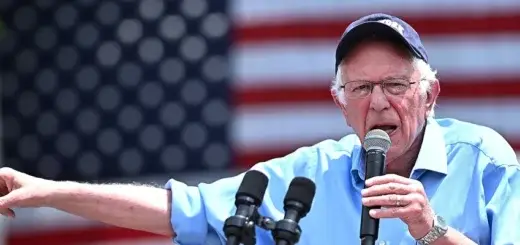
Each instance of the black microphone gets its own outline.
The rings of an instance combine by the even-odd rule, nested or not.
[[[384,130],[376,129],[368,132],[365,137],[363,146],[366,152],[365,157],[365,181],[376,176],[382,176],[385,172],[385,164],[386,154],[392,144],[389,136]],[[372,209],[362,205],[362,213],[360,229],[360,237],[362,245],[374,245],[378,238],[379,224],[379,219],[372,218],[369,214],[369,210]],[[373,207],[375,210],[381,207]],[[366,188],[365,184],[364,188]]]
[[[295,177],[292,181],[284,199],[284,208],[285,214],[283,219],[277,222],[272,232],[276,245],[292,245],[298,243],[301,233],[301,229],[298,224],[301,218],[305,217],[310,210],[313,199],[315,195],[316,187],[314,183],[310,179],[303,177]]]
[[[235,196],[235,205],[237,208],[235,214],[227,219],[224,224],[223,230],[227,239],[227,245],[237,245],[242,243],[247,244],[255,244],[254,230],[257,212],[257,208],[261,205],[268,183],[268,179],[262,172],[255,170],[246,172]]]

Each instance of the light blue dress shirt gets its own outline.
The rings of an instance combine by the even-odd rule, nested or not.
[[[435,212],[445,218],[450,227],[457,230],[479,244],[492,244],[497,245],[520,244],[520,167],[514,152],[510,145],[497,133],[489,128],[452,119],[429,119],[427,125],[423,142],[416,164],[410,177],[419,180],[423,185]],[[299,222],[303,231],[299,245],[360,244],[359,235],[361,204],[361,196],[360,191],[363,187],[364,173],[364,164],[362,160],[362,147],[358,137],[349,134],[340,140],[326,140],[312,146],[300,148],[287,156],[256,164],[252,169],[260,170],[268,176],[269,182],[263,203],[259,210],[261,214],[278,220],[284,216],[283,200],[291,180],[297,176],[304,176],[314,181],[316,185],[316,193],[310,213]],[[165,187],[172,190],[172,208],[171,223],[177,235],[173,242],[184,245],[213,244],[225,244],[225,238],[222,230],[224,221],[235,212],[234,197],[244,174],[210,183],[203,183],[196,186],[189,186],[171,179]],[[378,244],[394,245],[401,244],[415,244],[405,225],[400,219],[381,219]],[[257,228],[257,245],[274,244],[271,233]]]

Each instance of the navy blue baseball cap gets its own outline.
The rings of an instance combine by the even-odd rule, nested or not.
[[[382,37],[383,38],[400,42],[408,48],[414,56],[423,60],[428,64],[428,55],[417,32],[413,28],[413,27],[398,17],[382,13],[377,13],[364,16],[350,24],[341,37],[336,50],[336,55],[335,72],[337,73],[338,67],[342,60],[354,46],[365,38],[372,36]]]

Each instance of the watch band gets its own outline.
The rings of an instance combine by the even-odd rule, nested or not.
[[[446,234],[448,230],[448,227],[445,221],[441,216],[437,215],[434,216],[433,228],[422,238],[417,240],[418,245],[428,245],[432,243],[438,239]]]

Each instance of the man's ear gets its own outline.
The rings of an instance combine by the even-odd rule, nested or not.
[[[428,112],[429,112],[433,110],[433,107],[440,93],[440,85],[438,80],[435,80],[431,85],[430,89],[427,93],[426,101],[426,105],[428,108]]]
[[[344,104],[340,102],[335,91],[332,89],[330,89],[330,92],[335,104],[343,111],[345,110],[345,108]]]
[[[339,108],[344,117],[346,122],[348,126],[351,126],[347,118],[347,112],[345,104],[340,101],[337,96],[333,89],[331,89],[331,95],[335,103]]]

